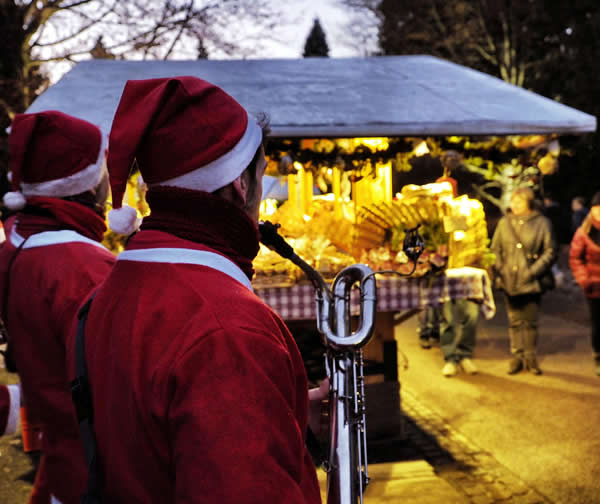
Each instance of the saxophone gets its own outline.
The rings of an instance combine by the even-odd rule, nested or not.
[[[368,343],[374,331],[377,298],[376,291],[376,280],[373,272],[367,265],[357,264],[345,268],[336,276],[331,288],[316,270],[295,254],[294,250],[277,232],[278,226],[266,221],[258,224],[262,243],[298,266],[304,272],[315,288],[317,327],[326,348],[326,369],[329,380],[329,420],[330,424],[328,454],[324,467],[327,473],[327,504],[350,504],[363,503],[363,495],[369,480],[368,476],[364,381],[362,347]],[[360,311],[358,328],[351,333],[350,297],[352,288],[358,283],[360,291]]]

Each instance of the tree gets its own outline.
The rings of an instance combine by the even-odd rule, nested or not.
[[[325,34],[317,17],[315,19],[312,28],[307,38],[304,49],[303,57],[329,57],[329,48],[327,43]]]
[[[103,38],[101,35],[97,40],[97,41],[93,48],[89,51],[92,58],[99,59],[115,59],[114,54],[107,50],[103,42]]]
[[[277,14],[267,0],[0,0],[0,116],[0,169],[5,165],[6,150],[4,132],[14,115],[24,111],[49,84],[47,73],[61,63],[69,65],[90,57],[105,57],[143,59],[195,58],[199,55],[194,49],[201,39],[205,51],[217,54],[231,55],[241,43],[247,32],[251,38],[272,31]],[[249,30],[232,30],[232,25],[246,24]]]
[[[600,52],[600,4],[594,0],[579,0],[575,2],[555,0],[341,0],[356,12],[367,12],[379,22],[378,36],[380,53],[385,55],[406,54],[431,54],[498,77],[512,84],[521,86],[594,115],[600,116],[600,74],[589,70],[597,66],[597,56]],[[580,137],[569,137],[561,139],[562,144],[575,153],[572,157],[561,156],[561,169],[558,173],[545,177],[541,188],[560,188],[566,204],[571,197],[577,194],[589,195],[600,187],[589,184],[592,169],[600,159],[600,137],[597,133]]]
[[[430,54],[495,75],[510,83],[521,86],[526,85],[527,76],[534,77],[546,63],[548,54],[560,46],[558,35],[563,27],[558,18],[564,14],[564,2],[535,0],[427,0],[344,0],[346,4],[355,9],[362,9],[375,15],[379,21],[379,43],[382,54]]]

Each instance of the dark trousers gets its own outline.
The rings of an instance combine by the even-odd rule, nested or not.
[[[427,340],[430,338],[439,338],[439,334],[440,330],[439,326],[440,322],[440,314],[441,308],[438,306],[426,306],[419,314],[418,318],[417,333],[421,339]]]
[[[591,342],[593,351],[596,357],[600,357],[600,298],[587,298],[588,305],[590,313],[591,329]]]
[[[541,300],[541,294],[530,294],[526,295],[512,296],[505,295],[509,328],[509,333],[511,353],[519,357],[533,357],[535,354],[538,336],[538,329],[539,311]]]

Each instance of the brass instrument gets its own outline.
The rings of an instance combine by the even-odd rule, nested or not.
[[[326,350],[326,369],[330,384],[329,395],[329,418],[330,424],[328,457],[324,467],[327,472],[327,504],[354,504],[363,502],[363,494],[369,481],[368,475],[363,364],[362,347],[368,343],[374,331],[377,298],[376,291],[376,280],[373,272],[367,265],[357,264],[345,268],[336,276],[330,288],[317,271],[294,253],[293,249],[277,232],[278,226],[266,221],[259,224],[262,243],[298,266],[304,272],[315,288],[316,296],[317,329],[321,333]],[[350,295],[354,284],[360,284],[360,308],[358,329],[351,333]]]

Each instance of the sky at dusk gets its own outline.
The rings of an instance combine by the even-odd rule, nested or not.
[[[239,49],[232,54],[228,54],[208,46],[210,59],[239,59],[302,58],[305,43],[313,25],[314,19],[318,18],[325,33],[329,49],[329,56],[333,58],[356,57],[366,56],[375,51],[375,36],[374,23],[362,14],[360,22],[356,22],[356,15],[338,0],[289,0],[285,2],[278,0],[269,0],[273,5],[273,10],[280,13],[275,27],[266,34],[248,23],[241,22],[237,24],[233,21],[224,37]],[[61,61],[43,66],[53,83],[57,81],[73,67],[73,62]],[[174,59],[195,59],[197,55],[197,46],[192,44],[187,47],[180,47],[173,55]],[[54,56],[48,47],[40,53],[44,57]],[[104,41],[110,45],[110,34],[104,34]],[[134,55],[129,55],[129,59],[139,59]],[[89,57],[84,55],[81,59]]]
[[[330,52],[330,57],[343,57],[364,56],[364,50],[374,50],[373,41],[366,47],[357,47],[357,40],[351,33],[352,24],[355,23],[354,18],[347,8],[341,4],[340,0],[292,0],[284,3],[273,0],[274,5],[282,8],[285,14],[281,22],[281,30],[276,35],[283,40],[279,42],[265,43],[265,49],[259,48],[260,53],[254,57],[272,57],[291,58],[302,57],[305,41],[312,27],[314,19],[318,18],[325,32]],[[361,32],[369,38],[368,27],[363,26]]]

